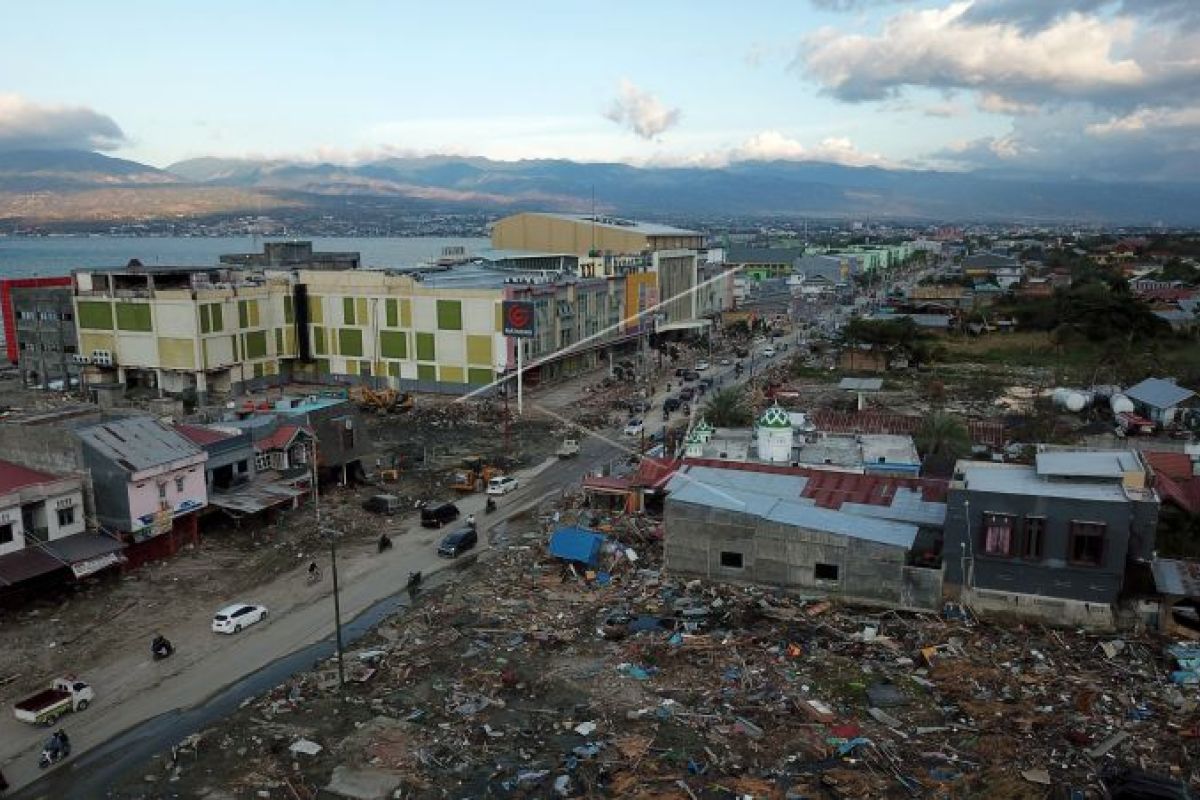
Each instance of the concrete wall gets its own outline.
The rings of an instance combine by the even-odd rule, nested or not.
[[[834,595],[850,599],[889,605],[930,609],[940,608],[942,591],[940,571],[906,567],[906,548],[800,528],[749,515],[667,499],[665,516],[665,566],[671,574],[768,585],[795,592]],[[741,568],[722,564],[722,553],[741,554]],[[836,577],[818,578],[818,564],[824,569],[836,569]]]
[[[13,287],[11,295],[17,339],[19,371],[24,385],[38,385],[57,380],[68,381],[79,376],[79,365],[74,362],[73,356],[77,351],[77,339],[71,286],[55,287]]]
[[[1153,542],[1153,532],[1157,519],[1157,503],[1139,503],[993,493],[955,488],[949,492],[945,532],[944,563],[947,583],[976,589],[1065,599],[1094,603],[1115,602],[1122,585],[1132,536],[1144,550],[1146,541]],[[1011,514],[1017,516],[1018,542],[1025,516],[1045,517],[1046,527],[1041,560],[983,555],[984,513]],[[1101,564],[1095,568],[1068,563],[1070,523],[1074,521],[1105,522],[1107,528]]]

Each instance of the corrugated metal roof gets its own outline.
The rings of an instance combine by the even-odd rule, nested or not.
[[[1195,396],[1195,392],[1177,385],[1174,381],[1158,378],[1147,378],[1124,393],[1134,401],[1140,402],[1153,408],[1165,410],[1176,406],[1190,399]]]
[[[910,549],[919,530],[916,525],[855,515],[816,507],[797,499],[784,499],[755,491],[693,483],[688,483],[670,494],[668,502],[681,502],[751,515],[782,524]]]
[[[663,235],[702,236],[699,232],[656,223],[643,222],[599,215],[579,214],[536,212],[529,212],[536,215],[560,219],[615,230],[633,232],[646,235]]]
[[[137,472],[164,464],[203,455],[203,449],[152,417],[129,417],[77,429],[76,433],[86,446],[130,472]]]
[[[1050,480],[1037,474],[1033,467],[1024,465],[997,465],[984,462],[960,462],[957,468],[963,476],[965,488],[971,491],[989,492],[1035,496],[1047,496],[1117,502],[1127,502],[1128,498],[1120,483],[1111,480],[1086,482]]]
[[[1152,571],[1156,587],[1161,594],[1182,597],[1196,598],[1200,597],[1200,562],[1169,559],[1155,559],[1152,563]]]
[[[0,460],[0,494],[5,494],[29,486],[54,482],[60,480],[58,476],[35,470],[11,462]]]

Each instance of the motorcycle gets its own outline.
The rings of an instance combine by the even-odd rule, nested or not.
[[[65,734],[60,731],[48,738],[44,744],[39,761],[39,768],[44,769],[67,758],[70,754],[71,749],[69,741]]]
[[[422,578],[422,573],[419,571],[413,571],[408,574],[407,589],[410,591],[415,590],[421,584]]]
[[[165,659],[174,654],[174,648],[173,644],[163,637],[159,637],[152,642],[151,649],[153,659],[157,661]]]
[[[494,500],[489,497],[486,503],[485,508],[485,514],[489,514],[495,512],[497,506]]]
[[[385,533],[380,536],[378,543],[378,552],[381,553],[392,548],[393,544],[390,538]]]

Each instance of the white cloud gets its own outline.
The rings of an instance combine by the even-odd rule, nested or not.
[[[902,11],[888,20],[879,36],[843,33],[827,28],[811,36],[797,59],[797,66],[837,97],[853,101],[883,99],[908,86],[973,89],[1014,101],[1049,94],[1067,98],[1097,97],[1115,91],[1125,92],[1145,84],[1145,69],[1133,59],[1114,55],[1130,40],[1136,25],[1128,18],[1105,19],[1072,12],[1040,30],[1026,31],[1004,20],[975,23],[962,19],[973,3],[967,0],[938,8]]]
[[[1177,131],[1181,130],[1200,131],[1200,106],[1180,109],[1166,108],[1151,108],[1141,109],[1123,116],[1114,116],[1103,122],[1089,124],[1084,130],[1090,135],[1100,137],[1127,134],[1134,134],[1150,131]]]
[[[716,168],[739,162],[758,161],[786,161],[831,163],[849,166],[874,166],[887,167],[896,165],[878,153],[861,151],[846,137],[826,137],[812,145],[807,145],[776,130],[765,130],[748,137],[737,145],[717,147],[688,155],[660,154],[643,162],[648,166],[683,166]]]
[[[1019,115],[1034,114],[1038,112],[1039,106],[1035,104],[1019,102],[992,92],[981,92],[977,101],[977,107],[984,112],[1003,115]]]
[[[126,142],[126,135],[111,117],[82,106],[57,106],[39,105],[17,94],[0,94],[0,149],[7,150],[29,149],[63,149],[108,150],[115,149]]]
[[[677,108],[669,108],[656,96],[650,92],[640,88],[627,79],[622,79],[619,86],[618,94],[605,114],[606,118],[629,129],[638,136],[648,140],[656,137],[678,124],[681,118],[681,111]]]

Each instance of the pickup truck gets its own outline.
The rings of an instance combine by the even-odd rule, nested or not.
[[[94,698],[94,690],[86,683],[75,678],[61,677],[54,680],[51,687],[16,703],[14,707],[15,716],[19,721],[46,726],[52,725],[57,719],[68,713],[85,710]]]
[[[570,458],[578,455],[580,451],[580,447],[578,441],[573,439],[567,439],[562,442],[557,451],[558,458],[563,459]]]

